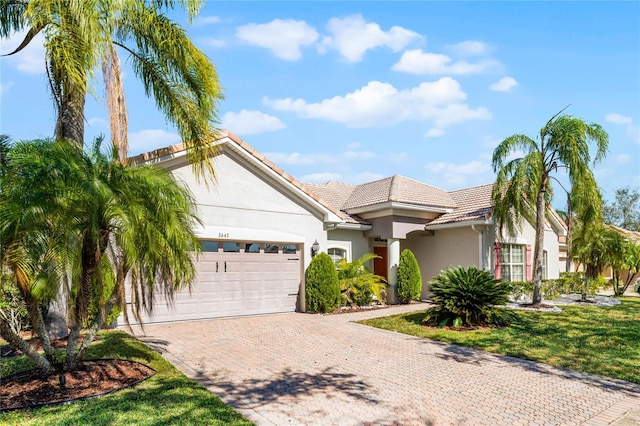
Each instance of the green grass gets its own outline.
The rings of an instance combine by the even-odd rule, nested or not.
[[[616,307],[562,306],[563,313],[550,313],[523,311],[515,311],[515,318],[510,327],[467,331],[457,331],[424,327],[421,322],[425,315],[424,311],[360,321],[362,324],[412,335],[544,363],[579,371],[640,383],[640,298],[621,298],[622,303]]]
[[[157,373],[149,379],[135,386],[101,398],[95,398],[66,405],[0,414],[0,425],[161,425],[168,424],[191,425],[251,425],[248,421],[196,382],[186,377],[158,354],[139,341],[120,331],[101,332],[101,339],[95,342],[88,351],[86,358],[116,358],[133,360],[151,366]],[[0,359],[0,377],[34,367],[30,360],[23,356],[11,358]]]

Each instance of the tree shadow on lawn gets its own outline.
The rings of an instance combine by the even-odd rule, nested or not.
[[[203,387],[221,389],[225,395],[225,400],[233,406],[239,408],[246,406],[255,407],[274,402],[284,397],[292,397],[296,399],[302,396],[306,396],[316,393],[321,393],[331,397],[339,393],[356,400],[362,400],[374,404],[379,402],[373,394],[374,388],[353,374],[349,374],[333,372],[330,367],[318,373],[295,372],[290,369],[286,369],[269,379],[261,380],[246,380],[240,383],[231,381],[221,374],[215,372],[211,374],[198,373],[195,378]]]
[[[159,426],[169,424],[177,424],[250,425],[240,414],[228,407],[218,399],[212,397],[209,391],[195,386],[192,381],[183,377],[169,378],[155,376],[131,388],[120,391],[106,397],[90,399],[69,404],[43,408],[29,411],[31,419],[39,419],[35,424],[89,424],[93,425],[138,424],[153,426]],[[5,414],[8,424],[12,423],[12,416],[22,415],[22,412],[13,412]],[[22,422],[25,417],[20,417]]]
[[[463,363],[471,363],[479,366],[491,364],[498,362],[505,362],[512,366],[515,366],[524,370],[547,375],[551,375],[573,380],[577,380],[587,384],[594,385],[606,390],[622,392],[634,395],[640,394],[640,385],[622,380],[581,372],[512,356],[489,352],[481,349],[477,349],[452,343],[448,343],[427,338],[420,338],[424,344],[432,345],[440,348],[442,352],[433,354],[436,357],[447,361],[451,360]],[[518,321],[510,327],[516,333],[520,330],[526,329],[530,331],[540,328],[554,329],[558,327],[552,324],[541,324],[533,318],[519,317]],[[421,325],[424,317],[424,311],[403,317],[408,322]],[[580,330],[578,332],[593,336],[593,331]],[[540,330],[540,338],[544,338],[547,330]],[[522,356],[526,358],[525,349],[521,349]],[[485,339],[492,339],[488,335]]]

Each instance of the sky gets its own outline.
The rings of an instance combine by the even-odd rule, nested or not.
[[[600,124],[609,134],[609,153],[593,170],[606,200],[613,200],[615,189],[625,187],[640,188],[640,2],[363,2],[276,2],[206,2],[197,19],[190,24],[182,11],[171,11],[168,16],[183,25],[196,46],[203,50],[216,66],[225,99],[219,104],[219,126],[236,134],[297,179],[318,184],[331,180],[358,184],[398,174],[448,190],[487,184],[496,180],[490,158],[495,147],[506,137],[518,133],[535,138],[546,122],[560,110],[589,122]],[[46,79],[42,39],[38,38],[16,55],[0,58],[0,132],[18,140],[52,136],[56,118]],[[131,155],[181,142],[179,137],[158,110],[128,66],[126,53],[121,51],[124,66]],[[86,139],[109,134],[106,103],[98,80],[86,109]],[[1,42],[0,51],[5,55],[20,44],[22,33]],[[557,188],[553,205],[563,210],[565,195]],[[566,175],[557,177],[566,187]]]

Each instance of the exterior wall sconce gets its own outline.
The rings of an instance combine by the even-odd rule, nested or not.
[[[311,250],[311,254],[312,258],[316,256],[319,252],[320,250],[320,246],[317,240],[317,238],[313,244],[312,243]]]

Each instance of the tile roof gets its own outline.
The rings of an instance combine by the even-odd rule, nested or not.
[[[442,215],[429,223],[429,225],[446,224],[472,220],[483,220],[489,217],[491,213],[493,184],[488,184],[449,192],[449,193],[458,206],[454,211]]]
[[[218,130],[218,143],[221,143],[222,139],[226,137],[247,153],[252,156],[291,184],[296,187],[314,200],[333,213],[342,218],[344,213],[333,207],[325,202],[315,193],[311,191],[304,185],[265,157],[265,156],[243,140],[227,130]],[[179,143],[174,145],[138,155],[128,159],[135,164],[157,160],[167,156],[176,154],[187,149],[185,143]]]
[[[640,232],[636,231],[627,230],[627,229],[617,226],[613,225],[608,225],[610,226],[615,230],[632,241],[637,244],[640,244]]]
[[[344,204],[342,208],[346,210],[391,202],[404,203],[418,205],[428,207],[455,208],[456,204],[450,195],[444,190],[399,175],[395,175],[380,180],[359,185],[355,188]]]
[[[367,222],[355,215],[350,215],[343,211],[343,206],[356,187],[355,185],[331,181],[322,184],[304,183],[305,186],[312,192],[318,195],[326,204],[331,206],[336,210],[342,219],[349,223],[367,224]]]

